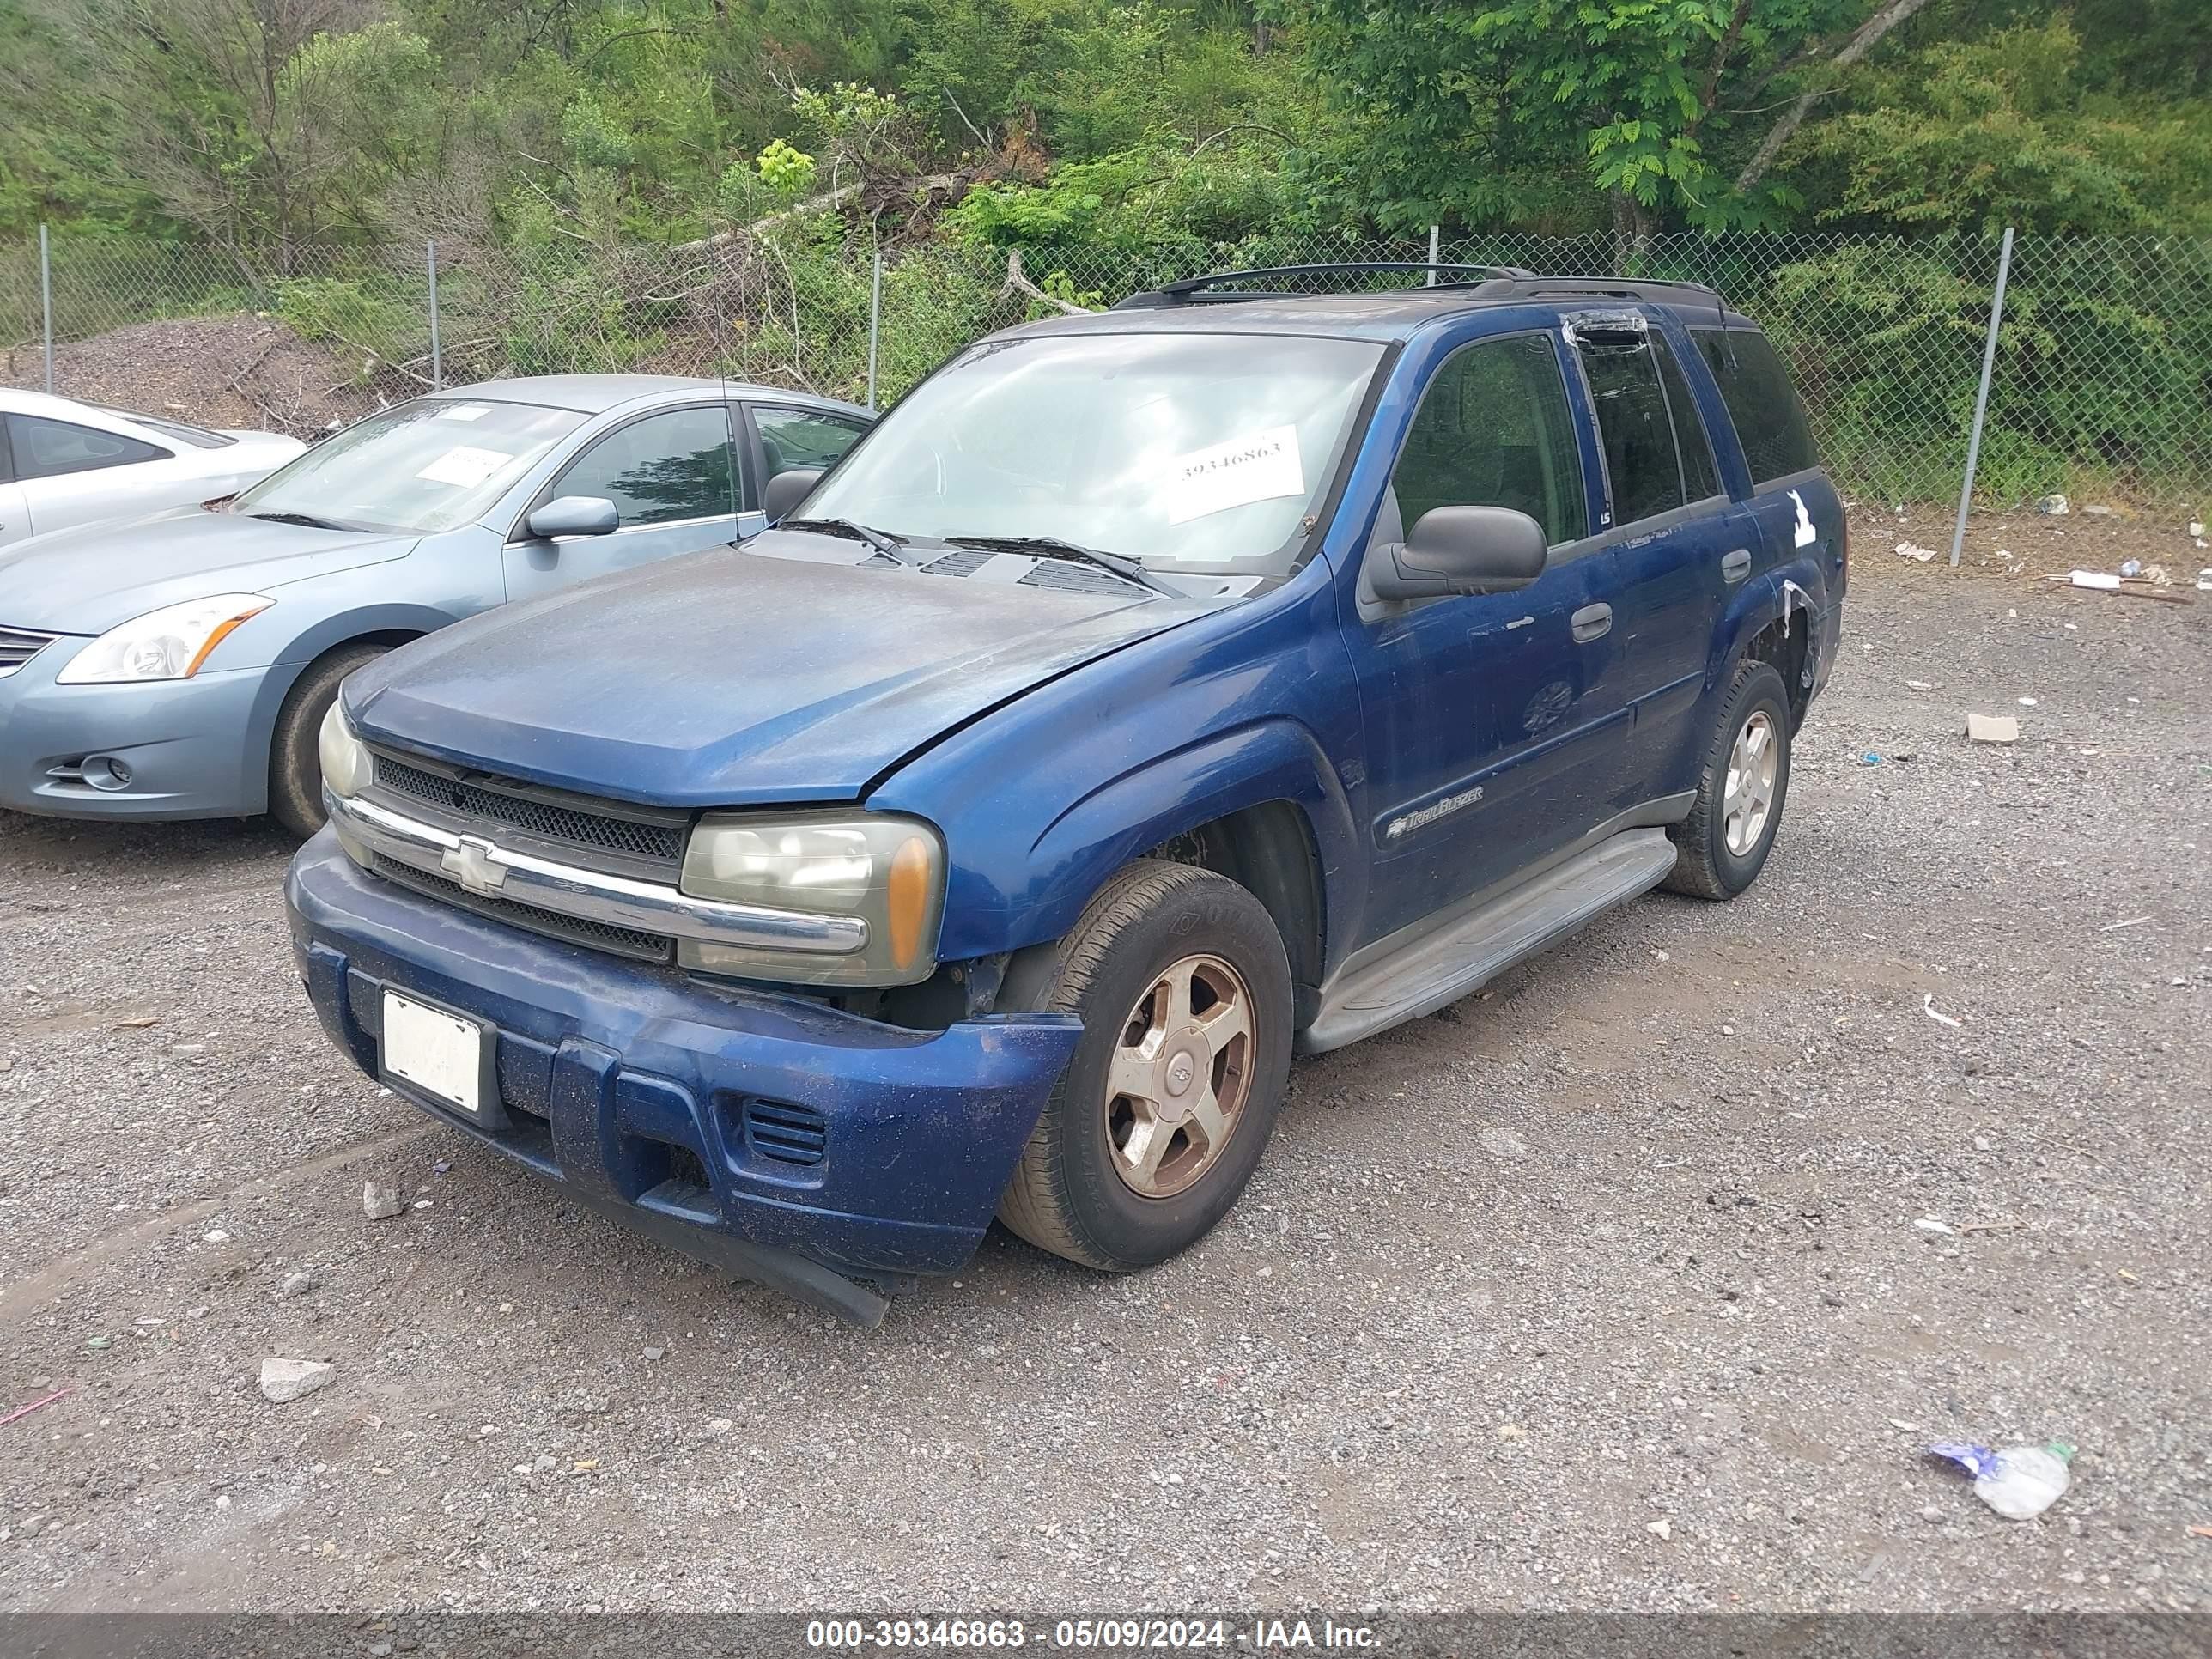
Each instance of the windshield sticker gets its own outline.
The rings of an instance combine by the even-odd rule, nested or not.
[[[1296,427],[1283,425],[1173,457],[1167,466],[1168,522],[1173,526],[1258,501],[1306,495]]]
[[[501,452],[460,445],[448,450],[414,475],[419,478],[465,489],[477,486],[514,458]]]
[[[492,406],[481,404],[453,404],[440,410],[435,418],[459,422],[473,422],[489,413]]]

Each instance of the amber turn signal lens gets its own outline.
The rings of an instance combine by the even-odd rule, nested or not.
[[[911,968],[920,957],[923,925],[932,902],[932,860],[930,846],[920,837],[909,837],[900,845],[891,861],[888,885],[889,943],[893,963],[902,970]]]

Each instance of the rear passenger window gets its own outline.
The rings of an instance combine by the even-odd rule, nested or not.
[[[1589,531],[1579,457],[1559,363],[1548,337],[1530,335],[1480,342],[1462,348],[1439,368],[1426,388],[1393,473],[1392,484],[1406,532],[1433,507],[1449,505],[1498,505],[1525,513],[1542,526],[1551,545],[1581,539]]]
[[[1680,460],[1686,497],[1692,503],[1719,494],[1719,486],[1708,434],[1680,365],[1664,339],[1654,334],[1650,339],[1672,416]]]
[[[1804,411],[1779,356],[1764,335],[1752,329],[1693,329],[1692,335],[1711,368],[1744,449],[1753,483],[1762,483],[1818,465],[1818,454]]]
[[[1666,397],[1659,380],[1654,337],[1607,337],[1586,340],[1579,349],[1598,420],[1610,485],[1614,525],[1623,525],[1668,512],[1685,504],[1683,477]]]
[[[169,452],[125,436],[73,423],[39,416],[8,415],[17,479],[28,480],[169,459]]]

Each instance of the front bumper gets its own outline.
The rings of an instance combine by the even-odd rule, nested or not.
[[[295,856],[285,884],[294,952],[325,1031],[366,1072],[421,1107],[603,1208],[611,1206],[665,1237],[672,1222],[866,1278],[949,1272],[971,1255],[1082,1029],[1072,1017],[991,1015],[926,1033],[865,1020],[801,999],[711,982],[531,934],[416,895],[353,865],[326,828]],[[494,1033],[496,1083],[480,1122],[382,1071],[378,1050],[386,988],[477,1020]]]
[[[204,672],[188,680],[79,685],[58,684],[54,678],[85,641],[65,636],[0,680],[0,807],[60,817],[174,818],[253,815],[265,809],[268,702],[271,668]],[[128,769],[129,782],[105,789],[88,779],[116,777],[105,763],[112,761]]]

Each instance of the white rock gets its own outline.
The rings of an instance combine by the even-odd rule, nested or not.
[[[284,1358],[272,1356],[263,1360],[259,1381],[262,1394],[273,1403],[288,1403],[321,1389],[334,1379],[336,1368],[331,1362]]]
[[[295,1297],[315,1289],[316,1280],[311,1273],[302,1271],[291,1273],[283,1282],[278,1294],[285,1297]]]
[[[231,1237],[227,1231],[218,1228],[209,1231],[202,1235],[203,1242],[211,1245],[218,1245],[229,1243]]]
[[[365,1216],[373,1220],[390,1218],[401,1213],[405,1207],[404,1201],[396,1189],[371,1180],[364,1184],[362,1203]]]

